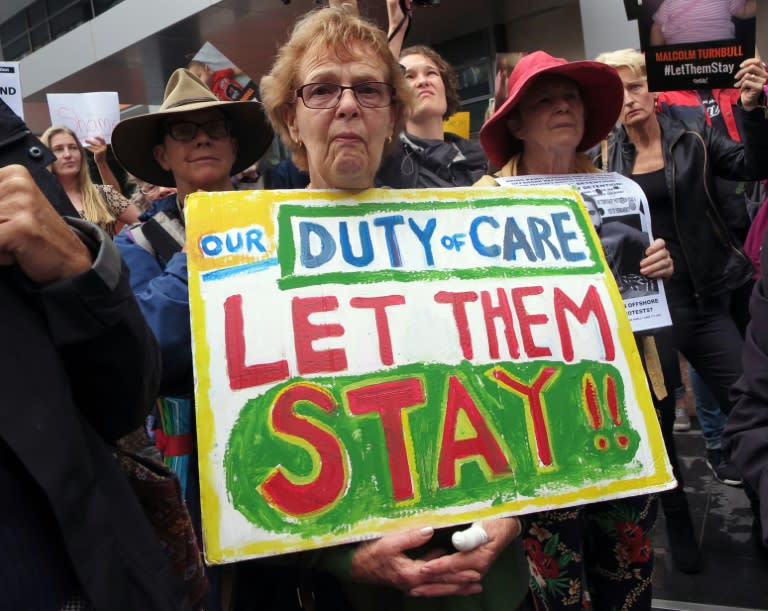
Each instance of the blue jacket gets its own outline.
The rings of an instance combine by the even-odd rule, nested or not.
[[[189,396],[193,390],[193,378],[191,336],[189,308],[187,257],[185,252],[178,252],[167,261],[149,252],[135,242],[127,228],[115,238],[115,242],[130,271],[130,284],[140,308],[148,324],[160,344],[162,360],[161,395]],[[176,194],[156,201],[140,218],[143,223],[159,212],[171,210],[176,206]]]

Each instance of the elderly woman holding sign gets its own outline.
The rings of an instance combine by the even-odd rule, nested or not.
[[[293,155],[296,165],[310,174],[309,188],[359,190],[371,188],[386,147],[403,128],[413,95],[388,47],[385,33],[366,21],[340,9],[328,8],[308,14],[296,26],[289,41],[281,48],[271,72],[261,80],[262,101],[270,121]],[[442,597],[438,603],[442,609],[516,609],[526,595],[525,574],[521,547],[512,543],[520,533],[520,524],[516,517],[485,521],[487,541],[468,552],[450,552],[450,542],[434,543],[443,536],[425,524],[423,528],[385,536],[368,542],[319,550],[313,564],[333,572],[345,582],[345,591],[358,608],[369,610],[378,609],[422,608],[429,601],[405,597]]]
[[[615,70],[596,62],[571,62],[536,51],[520,60],[508,79],[508,98],[481,129],[480,140],[491,162],[501,168],[496,177],[541,174],[589,173],[598,171],[584,151],[600,142],[612,128],[620,112],[623,96],[621,80]],[[644,496],[534,514],[526,520],[523,538],[532,576],[531,588],[542,609],[578,609],[585,603],[588,590],[592,608],[601,609],[649,609],[651,602],[652,553],[650,535],[656,516],[656,503],[654,497]],[[640,263],[640,274],[653,278],[666,278],[672,274],[672,261],[662,239],[650,245]],[[487,176],[477,184],[497,185],[496,178]]]

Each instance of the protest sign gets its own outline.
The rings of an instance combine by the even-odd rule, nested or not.
[[[52,125],[63,125],[73,130],[81,143],[85,146],[87,138],[102,137],[107,143],[111,143],[111,134],[114,127],[120,120],[120,112],[117,92],[91,92],[71,94],[47,94],[47,99],[50,117]]]
[[[224,101],[246,101],[257,98],[258,87],[241,69],[209,42],[205,42],[201,48],[193,57],[187,67],[204,83],[210,88],[217,98]]]
[[[203,526],[207,561],[220,563],[350,542],[412,527],[453,525],[485,518],[660,491],[675,485],[623,303],[577,191],[569,188],[466,188],[425,190],[369,190],[359,194],[334,191],[266,191],[192,194],[185,206]]]
[[[20,81],[19,66],[19,62],[0,62],[0,97],[11,109],[20,118],[24,119],[23,108],[23,101]]]
[[[599,238],[610,269],[618,286],[634,332],[644,332],[672,325],[663,282],[644,277],[639,272],[640,262],[645,256],[645,251],[653,240],[650,211],[645,194],[637,183],[617,173],[602,173],[561,175],[532,175],[497,178],[498,184],[513,186],[550,185],[564,184],[573,186],[579,190]]]
[[[648,83],[650,91],[678,90],[733,87],[736,73],[742,61],[755,55],[756,0],[644,0],[637,3],[638,29],[642,48],[645,52]]]

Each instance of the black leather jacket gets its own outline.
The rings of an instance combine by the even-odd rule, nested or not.
[[[661,128],[666,182],[671,198],[676,229],[697,297],[711,298],[729,292],[748,281],[752,273],[752,265],[728,230],[715,194],[714,176],[739,180],[754,180],[768,177],[768,121],[762,108],[747,112],[739,107],[736,111],[742,114],[744,128],[743,143],[737,143],[705,126],[695,128],[665,115],[657,115]],[[590,152],[596,166],[628,176],[632,173],[636,152],[623,127],[618,124],[608,138],[607,164],[603,163],[600,145],[594,147]]]

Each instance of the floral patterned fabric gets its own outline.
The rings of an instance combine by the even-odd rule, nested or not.
[[[657,498],[651,494],[637,497],[533,514],[525,527],[523,542],[531,574],[530,585],[536,607],[540,610],[592,609],[607,610],[638,610],[651,608],[653,556],[651,532],[657,518]]]

